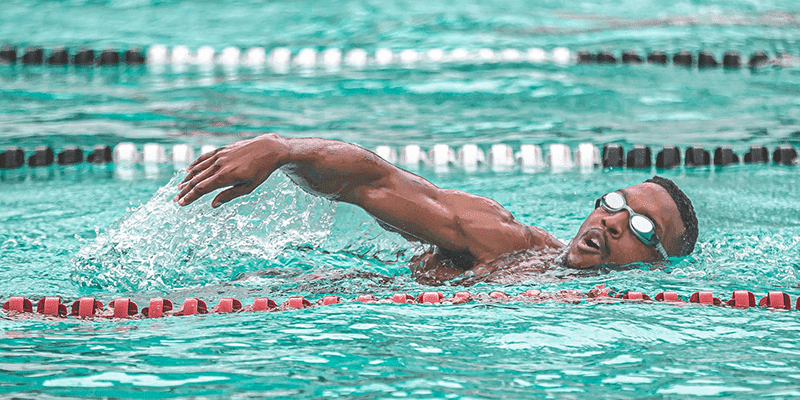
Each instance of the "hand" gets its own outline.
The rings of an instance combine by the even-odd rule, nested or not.
[[[202,155],[187,167],[187,175],[178,186],[179,192],[172,200],[185,207],[205,195],[221,188],[230,187],[217,195],[212,202],[212,207],[217,207],[238,197],[250,193],[261,184],[277,169],[285,163],[289,153],[285,139],[277,135],[270,134],[247,140],[233,143],[219,148],[212,152]]]

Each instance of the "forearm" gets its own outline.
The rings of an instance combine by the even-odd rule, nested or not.
[[[365,188],[375,187],[389,175],[400,170],[371,152],[356,145],[338,141],[314,138],[306,139],[293,139],[283,138],[287,152],[285,159],[282,163],[284,171],[299,185],[311,192],[334,200],[343,201],[359,204],[359,193]]]

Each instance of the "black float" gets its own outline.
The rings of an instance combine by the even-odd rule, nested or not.
[[[673,56],[673,64],[676,66],[683,66],[688,67],[692,66],[693,62],[692,55],[687,51],[681,51]]]
[[[597,62],[600,63],[613,64],[617,62],[617,60],[611,52],[607,51],[602,51],[598,53],[597,58]]]
[[[627,168],[651,168],[652,164],[652,159],[651,150],[649,147],[641,145],[635,145],[632,150],[627,153],[627,157],[626,164]]]
[[[608,144],[604,146],[602,153],[602,163],[603,167],[608,168],[622,167],[624,164],[624,150],[621,145],[617,144]]]
[[[642,58],[634,51],[630,50],[623,52],[622,58],[622,62],[626,64],[639,64],[643,62]]]
[[[585,51],[580,51],[577,53],[577,57],[578,63],[590,63],[596,60],[593,54],[589,52]]]
[[[134,48],[126,51],[125,56],[125,62],[132,65],[135,64],[143,64],[145,61],[145,57],[138,48]]]
[[[27,48],[25,53],[22,58],[23,64],[27,64],[36,65],[42,64],[44,59],[43,52],[42,48],[37,46],[33,46]]]
[[[5,46],[0,49],[0,63],[9,63],[13,64],[17,62],[17,58],[16,49],[10,46]]]
[[[667,54],[661,51],[653,51],[648,55],[647,60],[648,63],[657,64],[666,64],[667,62]]]
[[[726,68],[741,68],[741,57],[738,52],[734,51],[729,51],[724,55],[723,62],[723,66]]]
[[[706,51],[701,51],[698,56],[698,67],[703,68],[714,68],[718,66],[718,63],[715,58],[710,52]]]
[[[102,51],[98,60],[98,64],[102,66],[107,66],[105,65],[113,66],[118,65],[120,61],[119,53],[115,50],[111,49],[107,49]]]
[[[73,60],[73,64],[81,66],[85,66],[94,64],[94,50],[82,48],[74,55]]]
[[[66,146],[62,152],[57,155],[57,161],[59,165],[71,165],[81,163],[83,162],[83,152],[80,148],[73,146]]]
[[[0,153],[0,169],[12,169],[21,167],[25,164],[24,151],[18,147],[8,147],[4,152]]]
[[[750,68],[756,68],[764,66],[768,63],[769,59],[765,52],[761,51],[757,51],[752,54],[748,64]]]
[[[54,153],[51,147],[47,146],[43,146],[41,147],[37,147],[32,155],[28,159],[28,165],[31,167],[39,167],[48,166],[54,163]]]
[[[714,153],[714,165],[719,166],[725,166],[739,163],[739,157],[732,150],[731,146],[721,146],[716,149]]]
[[[744,156],[744,163],[748,164],[753,163],[769,163],[769,154],[767,149],[763,146],[750,146],[750,148]]]
[[[69,61],[68,51],[64,48],[57,48],[52,51],[50,55],[47,59],[47,63],[51,65],[67,65]]]
[[[780,145],[773,153],[773,162],[777,164],[786,165],[791,165],[795,163],[797,158],[797,152],[792,146],[788,145]]]
[[[662,150],[657,154],[656,159],[656,168],[661,169],[667,169],[677,167],[681,165],[681,154],[679,149],[673,146],[664,146]]]
[[[92,152],[87,156],[87,162],[92,163],[99,164],[110,163],[113,161],[112,150],[109,146],[103,145],[95,145]]]
[[[710,165],[710,153],[700,146],[693,146],[688,148],[685,153],[685,164],[687,167],[698,166],[706,166]]]

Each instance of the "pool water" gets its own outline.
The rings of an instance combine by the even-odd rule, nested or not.
[[[644,266],[580,273],[558,270],[528,277],[521,283],[480,282],[468,287],[452,283],[433,288],[414,282],[406,262],[424,248],[384,231],[360,209],[312,197],[277,173],[255,193],[214,211],[207,200],[180,209],[170,201],[182,173],[167,166],[84,165],[0,170],[0,302],[19,294],[35,300],[57,294],[67,303],[91,295],[105,302],[126,295],[142,306],[158,295],[178,302],[195,295],[211,304],[228,295],[248,304],[263,294],[280,302],[295,294],[314,300],[331,293],[350,299],[365,292],[379,297],[430,290],[520,293],[528,289],[588,291],[598,285],[650,294],[676,289],[682,296],[708,289],[725,301],[739,288],[763,296],[770,289],[800,296],[800,205],[797,166],[759,165],[641,170],[504,171],[420,168],[417,172],[438,185],[493,197],[520,220],[541,227],[567,242],[603,192],[644,181],[656,173],[677,181],[697,208],[701,234],[694,254],[661,267]],[[18,398],[268,398],[508,398],[541,397],[568,398],[800,397],[800,313],[655,303],[540,302],[511,301],[451,305],[341,304],[304,310],[123,321],[63,319],[0,315],[0,396]],[[355,142],[365,147],[475,143],[479,146],[564,143],[574,149],[580,143],[664,146],[731,146],[741,156],[752,145],[800,147],[800,68],[723,70],[653,66],[498,63],[415,64],[329,71],[124,67],[0,66],[0,148],[77,145],[87,150],[97,144],[137,143],[221,145],[269,130],[291,137],[318,136]],[[798,53],[797,5],[789,1],[544,3],[534,6],[520,2],[370,2],[362,0],[335,3],[170,1],[5,2],[0,17],[0,40],[22,47],[30,45],[96,48],[162,45],[263,47],[312,48],[417,49],[542,49],[668,51],[710,49],[719,59],[726,50]]]

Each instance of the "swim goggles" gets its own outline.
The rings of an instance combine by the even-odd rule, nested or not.
[[[626,200],[623,195],[617,192],[612,192],[604,195],[596,200],[595,208],[602,206],[608,213],[616,213],[626,209],[629,213],[629,225],[631,230],[638,239],[646,245],[654,247],[664,259],[668,259],[668,254],[660,242],[655,230],[655,223],[649,218],[635,212],[627,205]]]

